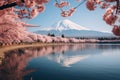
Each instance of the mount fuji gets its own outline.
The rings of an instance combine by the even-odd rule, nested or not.
[[[48,33],[53,34],[55,34],[57,36],[62,36],[60,35],[64,34],[64,36],[69,37],[113,37],[114,35],[110,33],[97,31],[88,29],[89,28],[86,28],[75,23],[67,19],[59,21],[51,26],[50,26],[44,28],[40,28],[42,29],[37,31],[34,33],[43,34],[47,35]]]

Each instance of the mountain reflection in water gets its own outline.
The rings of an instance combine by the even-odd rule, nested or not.
[[[110,50],[115,49],[116,51],[120,49],[120,45],[111,45],[105,44],[107,45],[91,44],[72,44],[70,45],[54,45],[50,46],[34,47],[24,48],[12,50],[5,52],[3,57],[1,58],[0,71],[0,80],[23,80],[23,77],[31,73],[36,71],[38,69],[32,68],[25,68],[27,67],[29,62],[36,58],[43,57],[47,58],[47,59],[55,62],[63,66],[64,67],[70,67],[74,64],[83,60],[87,59],[93,55],[100,54],[100,53],[104,53],[104,54],[105,55],[110,55],[107,53],[105,53],[104,52],[104,50]]]

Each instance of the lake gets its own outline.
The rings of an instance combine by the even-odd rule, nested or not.
[[[4,52],[4,57],[0,58],[1,61],[0,66],[0,80],[120,80],[120,44],[94,44],[82,43],[80,44],[72,44],[56,45],[52,45],[36,47],[21,48],[19,49],[11,50]]]

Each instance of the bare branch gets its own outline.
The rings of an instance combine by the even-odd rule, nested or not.
[[[118,0],[116,0],[116,8],[117,6],[116,11],[116,15],[118,13],[119,9],[119,5],[120,1]]]
[[[15,1],[14,3],[8,4],[1,6],[0,5],[0,10],[1,10],[12,7],[16,6],[17,4]]]
[[[13,3],[8,4],[1,6],[0,5],[0,10],[1,10],[12,7],[17,6],[17,2],[13,2]],[[26,1],[22,0],[20,1],[23,3]]]

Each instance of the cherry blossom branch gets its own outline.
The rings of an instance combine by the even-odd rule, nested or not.
[[[15,2],[13,3],[8,4],[1,6],[0,5],[0,10],[1,10],[12,7],[16,6],[18,4]]]
[[[116,15],[118,13],[119,9],[120,5],[119,7],[120,1],[118,0],[116,0],[116,5],[117,9],[116,10]]]
[[[0,10],[2,10],[8,8],[13,7],[18,5],[17,2],[13,2],[13,3],[8,4],[1,6],[0,5]],[[22,0],[20,1],[23,3],[26,1]]]
[[[82,5],[82,4],[86,2],[86,0],[84,0],[84,1],[77,5],[75,8],[77,8]]]
[[[60,5],[58,1],[56,0],[54,1],[59,5]],[[64,9],[60,8],[61,11],[64,11],[62,10]]]

